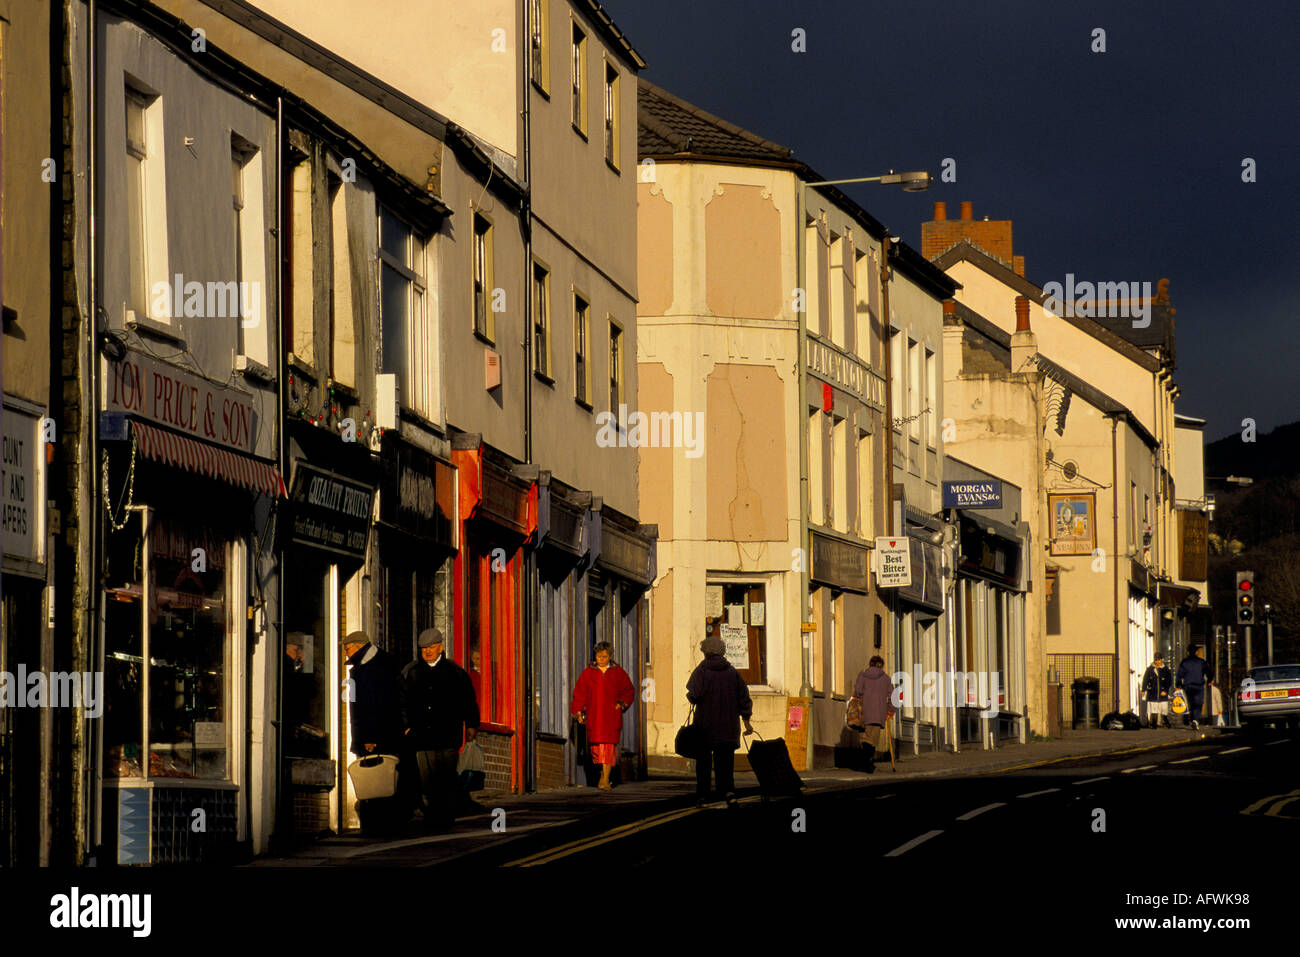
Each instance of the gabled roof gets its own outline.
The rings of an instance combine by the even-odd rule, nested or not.
[[[790,148],[766,139],[712,114],[638,77],[638,158],[724,163],[789,169],[808,184],[828,179],[794,156]],[[891,264],[938,299],[950,298],[961,285],[911,247],[900,240],[895,244]],[[814,188],[862,226],[866,233],[879,242],[890,234],[886,227],[835,186],[821,185]]]
[[[1032,357],[1034,365],[1046,375],[1106,415],[1124,418],[1148,446],[1154,448],[1157,444],[1154,437],[1127,407],[1078,376],[1038,352]],[[953,316],[974,331],[1009,351],[1012,335],[962,303],[956,302]],[[1012,372],[1026,371],[1011,369]]]
[[[989,275],[1016,290],[1019,294],[1040,305],[1050,298],[1041,288],[969,243],[963,241],[956,244],[934,259],[934,264],[945,271],[959,261],[971,263]],[[1060,318],[1108,346],[1148,371],[1156,372],[1162,368],[1161,360],[1092,319],[1076,316],[1061,316]],[[1153,306],[1152,327],[1156,325],[1156,312]]]

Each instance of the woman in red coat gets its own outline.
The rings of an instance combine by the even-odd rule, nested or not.
[[[593,762],[601,767],[600,789],[610,789],[610,773],[618,757],[618,746],[623,720],[623,713],[631,707],[635,698],[634,686],[628,674],[620,667],[611,663],[611,644],[603,641],[595,646],[595,661],[582,672],[574,690],[570,712],[581,722],[585,724]]]

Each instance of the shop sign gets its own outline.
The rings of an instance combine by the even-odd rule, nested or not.
[[[943,508],[1002,508],[1002,480],[980,480],[978,481],[952,481],[943,483]]]
[[[38,563],[44,559],[44,480],[45,444],[39,417],[7,406],[3,409],[3,463],[0,472],[0,483],[3,487],[1,511],[4,555]]]
[[[1204,581],[1207,577],[1208,549],[1208,517],[1202,512],[1181,509],[1177,511],[1180,560],[1179,578],[1185,581]]]
[[[301,462],[295,472],[290,498],[292,506],[292,524],[291,539],[295,543],[360,560],[364,558],[375,492],[375,488]]]
[[[961,555],[961,572],[977,575],[1013,587],[1019,587],[1020,565],[1020,546],[1018,541],[1011,541],[1000,536],[988,534],[972,521],[962,521]]]
[[[524,534],[528,533],[528,493],[512,484],[504,474],[485,463],[482,472],[482,482],[480,508],[482,512],[504,525]]]
[[[131,350],[122,360],[106,361],[103,385],[105,411],[128,413],[198,439],[250,454],[255,452],[258,422],[253,396],[219,386],[178,367]]]
[[[381,521],[420,538],[455,547],[454,525],[456,485],[454,469],[426,452],[405,444],[395,444],[393,453],[388,454],[381,493],[380,510]]]
[[[868,551],[866,547],[856,545],[813,532],[812,537],[812,565],[811,578],[817,582],[837,588],[863,593],[868,591]]]
[[[644,541],[634,537],[607,523],[602,523],[601,550],[599,560],[601,564],[618,572],[628,579],[643,584],[649,584],[649,545]]]
[[[910,538],[904,537],[881,537],[876,539],[876,564],[877,584],[879,588],[909,587],[912,582],[912,571]]]
[[[1064,493],[1048,495],[1049,517],[1051,524],[1051,555],[1091,555],[1095,548],[1095,493]]]
[[[892,539],[908,545],[910,556],[910,580],[908,584],[899,587],[897,594],[899,598],[942,611],[942,601],[940,573],[940,546],[911,535],[905,539]]]

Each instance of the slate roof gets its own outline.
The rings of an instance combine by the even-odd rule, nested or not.
[[[644,80],[638,78],[638,150],[642,158],[687,153],[782,163],[793,167],[803,165],[795,160],[791,149],[761,137],[703,110]]]

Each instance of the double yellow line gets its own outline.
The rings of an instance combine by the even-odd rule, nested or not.
[[[638,832],[688,816],[701,809],[695,806],[662,813],[623,825],[590,837],[577,840],[507,863],[505,867],[528,867],[547,863],[629,836]]]
[[[1278,802],[1264,812],[1264,816],[1283,817],[1290,817],[1290,815],[1281,815],[1281,810],[1288,805],[1300,800],[1300,788],[1284,794],[1274,795],[1261,799],[1240,812],[1245,815],[1255,814],[1272,802]]]

